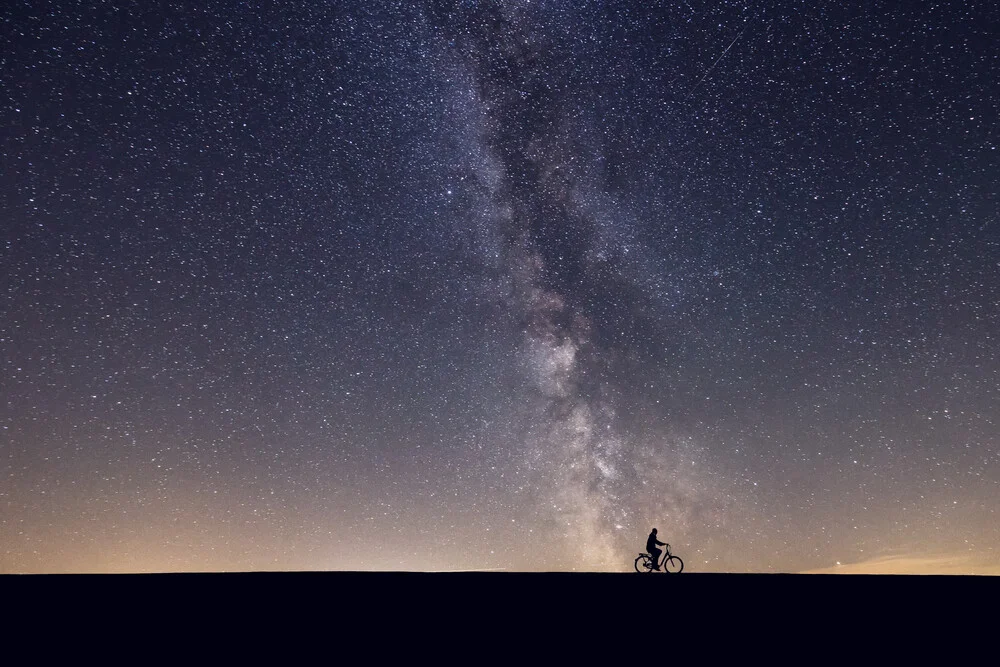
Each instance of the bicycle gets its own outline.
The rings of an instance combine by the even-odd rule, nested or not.
[[[665,572],[670,573],[678,573],[682,572],[684,565],[681,558],[671,553],[669,544],[664,544],[663,558],[660,564],[660,569]],[[654,572],[652,556],[646,553],[640,553],[636,559],[634,565],[637,573]]]

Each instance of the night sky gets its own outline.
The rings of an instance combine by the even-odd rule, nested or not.
[[[0,12],[0,572],[229,570],[628,570],[654,525],[692,571],[1000,571],[1000,11],[993,2],[307,2],[12,2]]]

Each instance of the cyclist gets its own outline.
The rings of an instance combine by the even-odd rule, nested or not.
[[[657,536],[657,530],[654,526],[647,540],[646,551],[651,555],[652,559],[653,569],[660,571],[659,558],[662,550],[658,549],[657,545],[665,546],[666,543],[658,541]]]

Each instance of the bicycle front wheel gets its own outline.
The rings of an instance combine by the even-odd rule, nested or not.
[[[664,563],[664,571],[668,573],[678,573],[682,572],[684,566],[681,558],[677,556],[670,556]]]
[[[651,572],[652,570],[649,564],[649,560],[640,555],[640,556],[636,558],[634,564],[636,572],[642,573]]]

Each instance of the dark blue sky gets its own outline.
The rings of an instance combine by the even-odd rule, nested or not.
[[[623,2],[225,3],[14,3],[2,15],[0,235],[0,572],[256,569],[626,569],[654,524],[696,570],[794,571],[907,557],[981,572],[998,561],[1000,230],[998,216],[998,10],[990,3],[814,3]]]

